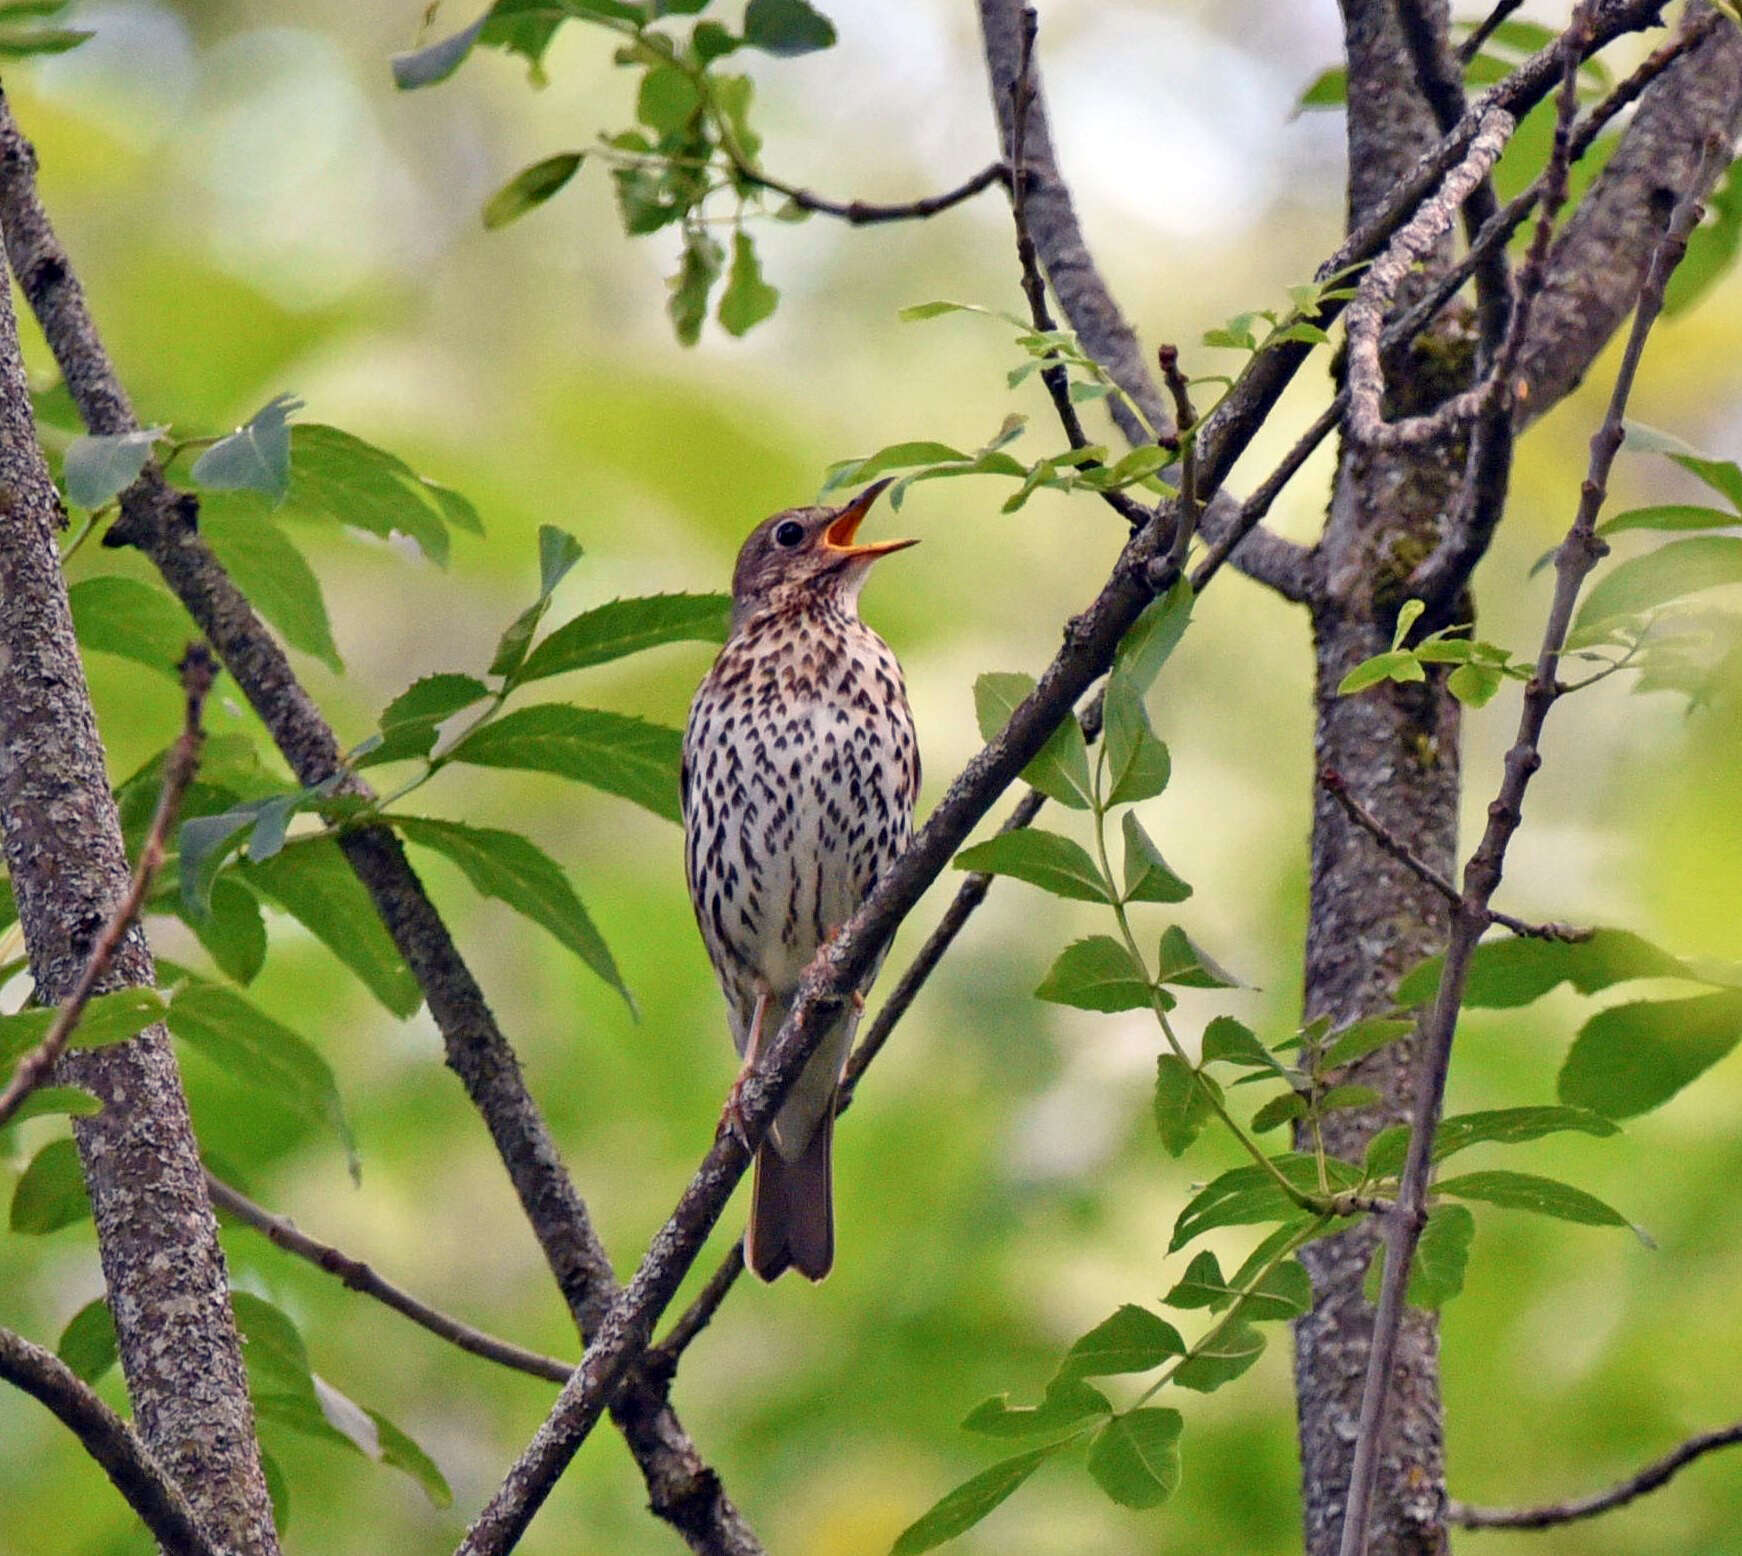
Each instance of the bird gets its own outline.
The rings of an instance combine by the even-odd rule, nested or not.
[[[743,1064],[731,1102],[791,1008],[801,974],[820,948],[848,919],[909,841],[920,778],[918,743],[900,664],[884,640],[859,618],[859,594],[874,561],[917,543],[909,538],[857,544],[857,530],[889,480],[871,485],[843,506],[788,508],[757,525],[743,544],[734,567],[730,634],[692,701],[682,746],[681,787],[688,889],[704,943],[726,999],[732,1037]],[[782,1104],[758,1150],[744,1254],[747,1267],[767,1282],[792,1267],[814,1282],[826,1276],[834,1260],[831,1147],[838,1087],[875,965],[827,1032]]]

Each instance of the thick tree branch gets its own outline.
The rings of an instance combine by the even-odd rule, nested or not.
[[[107,1475],[168,1556],[225,1556],[200,1526],[187,1499],[128,1424],[56,1356],[0,1326],[0,1377],[38,1400],[68,1427]]]
[[[1651,261],[1604,422],[1591,441],[1591,459],[1574,520],[1556,556],[1556,587],[1532,680],[1527,687],[1518,730],[1484,834],[1467,866],[1436,996],[1421,1033],[1423,1057],[1411,1123],[1410,1142],[1395,1206],[1386,1221],[1386,1256],[1342,1532],[1341,1556],[1363,1556],[1382,1430],[1410,1270],[1426,1217],[1433,1147],[1470,960],[1489,919],[1489,904],[1501,881],[1508,846],[1522,819],[1522,804],[1531,779],[1539,767],[1542,730],[1559,695],[1558,664],[1583,582],[1608,549],[1594,528],[1605,497],[1608,474],[1623,439],[1623,418],[1645,343],[1660,312],[1667,281],[1700,214],[1697,195],[1690,192],[1677,207]],[[1706,187],[1697,173],[1689,179],[1694,189]]]
[[[1447,1502],[1446,1521],[1471,1529],[1545,1529],[1607,1513],[1663,1486],[1680,1470],[1705,1455],[1722,1448],[1742,1444],[1742,1422],[1696,1435],[1618,1484],[1587,1496],[1526,1508],[1501,1508],[1481,1507],[1457,1501]]]
[[[340,1279],[349,1288],[372,1298],[440,1338],[469,1353],[502,1366],[558,1383],[568,1380],[574,1364],[519,1347],[466,1324],[434,1308],[379,1275],[371,1266],[300,1231],[291,1220],[270,1212],[207,1171],[207,1187],[213,1206],[265,1235],[274,1244]]]
[[[339,843],[415,976],[443,1037],[447,1059],[484,1119],[529,1221],[583,1336],[590,1334],[618,1290],[608,1259],[485,997],[391,831],[374,826],[346,833]],[[336,737],[292,671],[284,653],[197,532],[195,499],[168,486],[153,465],[122,498],[122,516],[104,542],[135,545],[150,557],[223,660],[302,784],[319,784],[341,770]],[[94,324],[82,290],[35,190],[35,153],[0,99],[0,219],[8,254],[88,430],[99,435],[135,430],[137,421]],[[648,1484],[652,1506],[699,1552],[757,1556],[762,1549],[656,1389],[642,1380],[626,1390],[613,1411]],[[369,793],[353,777],[348,792]]]

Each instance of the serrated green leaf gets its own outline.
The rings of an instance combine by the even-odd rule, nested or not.
[[[1359,1021],[1339,1030],[1330,1036],[1323,1050],[1320,1062],[1323,1069],[1336,1070],[1353,1063],[1409,1034],[1415,1027],[1414,1020],[1374,1017]]]
[[[726,286],[721,296],[717,313],[719,324],[735,337],[742,337],[747,331],[773,314],[781,293],[764,279],[754,243],[748,234],[740,230],[734,234],[732,262]]]
[[[1203,1233],[1218,1227],[1290,1219],[1298,1207],[1268,1172],[1255,1164],[1227,1171],[1204,1188],[1188,1203],[1176,1222],[1168,1250],[1174,1252]],[[1273,1164],[1292,1186],[1304,1193],[1319,1193],[1317,1161],[1311,1154],[1287,1153],[1270,1158]],[[1359,1179],[1359,1170],[1332,1156],[1325,1163],[1332,1193],[1352,1188]]]
[[[1138,820],[1135,811],[1127,811],[1123,818],[1125,900],[1164,903],[1176,903],[1191,897],[1192,888],[1172,871]]]
[[[729,596],[714,594],[664,594],[615,600],[584,613],[556,628],[534,648],[510,680],[516,685],[629,656],[657,646],[681,642],[723,643],[729,631],[731,604]]]
[[[1088,1010],[1114,1012],[1150,1006],[1152,991],[1140,967],[1134,963],[1124,944],[1107,936],[1095,936],[1072,943],[1056,960],[1043,983],[1034,991],[1040,999]]]
[[[491,695],[485,683],[470,675],[449,672],[423,677],[387,705],[380,719],[382,743],[356,760],[355,766],[363,768],[392,761],[427,757],[434,747],[441,725],[458,713]]]
[[[1197,1070],[1172,1053],[1158,1057],[1152,1104],[1153,1119],[1163,1146],[1170,1156],[1179,1157],[1195,1141],[1205,1125],[1214,1115],[1214,1104],[1221,1099],[1221,1087],[1212,1077]]]
[[[1133,680],[1117,671],[1109,682],[1104,704],[1108,786],[1107,806],[1135,803],[1163,792],[1171,777],[1171,762],[1168,748],[1152,731],[1144,704]]]
[[[200,532],[226,570],[262,616],[281,633],[290,645],[313,655],[337,675],[345,670],[335,642],[320,585],[302,554],[259,507],[221,496],[201,500]]]
[[[724,263],[724,251],[703,227],[686,225],[683,251],[678,271],[669,281],[668,313],[679,343],[689,347],[697,342],[707,315],[709,296],[721,273]]]
[[[1223,969],[1189,939],[1178,926],[1170,926],[1162,935],[1159,948],[1156,981],[1186,987],[1209,989],[1239,987],[1239,981]]]
[[[160,989],[135,986],[92,997],[86,1004],[68,1046],[84,1049],[106,1046],[126,1040],[147,1027],[163,1020],[169,1003]],[[10,1064],[41,1042],[53,1025],[58,1015],[58,1006],[32,1007],[0,1018],[0,1064]]]
[[[1168,1305],[1187,1309],[1200,1308],[1222,1311],[1238,1304],[1238,1318],[1244,1322],[1289,1321],[1311,1309],[1311,1284],[1303,1267],[1294,1259],[1283,1260],[1250,1292],[1223,1277],[1214,1255],[1206,1250],[1195,1255],[1182,1279],[1164,1299]]]
[[[1703,536],[1671,543],[1620,563],[1605,572],[1584,599],[1573,627],[1577,631],[1601,622],[1646,612],[1708,588],[1742,582],[1742,538],[1729,536]]]
[[[391,1013],[407,1018],[419,1008],[422,997],[418,983],[382,924],[367,893],[332,840],[302,842],[267,859],[244,866],[246,883],[297,919],[355,973]]]
[[[964,1430],[998,1438],[1034,1436],[1062,1431],[1094,1416],[1110,1414],[1112,1405],[1098,1390],[1076,1378],[1056,1378],[1048,1385],[1041,1404],[1030,1407],[1010,1407],[1007,1394],[983,1401],[961,1423]]]
[[[1232,1292],[1222,1274],[1216,1254],[1204,1249],[1194,1256],[1181,1280],[1162,1299],[1166,1305],[1184,1309],[1211,1308],[1231,1298]]]
[[[583,547],[573,535],[557,526],[541,523],[538,533],[538,540],[541,596],[550,596],[584,555]]]
[[[1194,596],[1189,582],[1182,576],[1162,595],[1148,605],[1126,633],[1116,652],[1114,671],[1140,699],[1145,696],[1189,625]]]
[[[96,1384],[118,1361],[118,1340],[112,1314],[105,1299],[97,1298],[83,1306],[66,1324],[57,1343],[56,1354],[63,1363],[87,1384]]]
[[[1001,1461],[955,1488],[900,1534],[892,1547],[891,1556],[919,1556],[953,1539],[979,1522],[1011,1495],[1060,1445],[1048,1445]]]
[[[402,52],[391,56],[390,64],[395,85],[402,92],[435,84],[450,77],[470,54],[491,13],[487,12],[469,26],[449,36],[415,50]]]
[[[1177,1368],[1170,1380],[1177,1386],[1203,1393],[1209,1393],[1240,1376],[1257,1362],[1267,1344],[1263,1334],[1238,1318],[1234,1318],[1221,1326],[1203,1341],[1192,1355]]]
[[[1152,1312],[1132,1304],[1123,1304],[1116,1312],[1078,1339],[1061,1362],[1056,1374],[1057,1381],[1150,1371],[1175,1356],[1185,1355],[1186,1347],[1176,1328]]]
[[[1202,1063],[1224,1062],[1247,1067],[1262,1068],[1279,1075],[1288,1073],[1247,1026],[1231,1017],[1221,1016],[1213,1019],[1205,1028],[1201,1046]]]
[[[126,576],[104,575],[83,579],[68,589],[76,636],[85,649],[111,653],[141,663],[179,682],[177,667],[189,644],[200,636],[190,617],[167,591]]]
[[[1092,790],[1086,744],[1081,727],[1074,713],[1066,716],[1022,774],[1023,781],[1071,809],[1086,810],[1092,806]],[[975,679],[974,694],[977,723],[983,739],[990,741],[1002,732],[1016,708],[1034,692],[1037,682],[1027,674],[987,672]]]
[[[1581,1106],[1524,1106],[1452,1115],[1442,1120],[1435,1134],[1433,1160],[1437,1163],[1460,1151],[1482,1144],[1517,1145],[1557,1133],[1578,1132],[1601,1138],[1619,1133],[1615,1125],[1597,1112]],[[1408,1125],[1394,1125],[1380,1132],[1369,1144],[1365,1158],[1367,1173],[1376,1178],[1388,1177],[1403,1169],[1410,1133]]]
[[[514,832],[484,828],[430,818],[393,817],[393,825],[409,842],[437,851],[458,864],[476,891],[500,900],[545,929],[580,958],[625,1000],[633,1014],[635,1007],[613,957],[561,867],[530,840]]]
[[[482,223],[487,230],[497,230],[548,200],[563,188],[583,164],[584,154],[577,152],[564,152],[547,157],[524,168],[488,200],[482,210]]]
[[[191,478],[197,485],[216,490],[253,490],[277,504],[289,490],[291,440],[288,417],[303,408],[303,402],[290,393],[275,396],[235,432],[208,447],[191,468]]]
[[[449,522],[474,530],[481,528],[474,509],[462,497],[423,478],[397,456],[339,428],[317,423],[299,424],[291,430],[289,508],[385,538],[398,534],[412,538],[428,560],[445,567],[449,554]]]
[[[1114,1416],[1096,1436],[1090,1447],[1087,1464],[1090,1474],[1106,1494],[1118,1505],[1140,1509],[1154,1507],[1166,1501],[1178,1486],[1181,1470],[1178,1440],[1183,1428],[1183,1416],[1171,1409],[1145,1407]]]
[[[170,429],[166,424],[125,433],[74,437],[65,450],[63,466],[64,488],[68,502],[89,510],[97,509],[133,484],[151,456],[154,444],[167,436]]]
[[[1308,1111],[1307,1101],[1300,1095],[1292,1091],[1272,1097],[1255,1111],[1248,1127],[1253,1133],[1262,1134],[1294,1119],[1304,1117]]]
[[[1435,1311],[1461,1292],[1475,1229],[1474,1215],[1463,1205],[1448,1204],[1435,1206],[1429,1213],[1415,1252],[1405,1294],[1409,1306]],[[1364,1288],[1368,1302],[1378,1302],[1387,1250],[1381,1243],[1371,1263]]]
[[[91,1211],[76,1148],[72,1139],[64,1138],[51,1141],[37,1152],[15,1184],[10,1207],[9,1225],[12,1231],[29,1235],[45,1235],[88,1218]]]
[[[1042,829],[1028,828],[992,837],[957,854],[953,862],[955,869],[1016,877],[1061,897],[1111,904],[1112,896],[1091,856],[1076,842]]]
[[[1472,957],[1464,999],[1465,1006],[1481,1008],[1514,1008],[1529,1004],[1565,980],[1584,995],[1633,979],[1668,977],[1689,978],[1695,976],[1688,965],[1632,932],[1600,928],[1580,941],[1545,940],[1533,937],[1511,937],[1478,945]],[[1433,997],[1438,985],[1443,958],[1435,957],[1417,966],[1400,983],[1396,997],[1399,1005],[1416,1006]]]
[[[1555,1179],[1512,1171],[1490,1170],[1436,1181],[1435,1194],[1475,1200],[1588,1225],[1631,1228],[1631,1223],[1609,1205],[1585,1191]]]
[[[1563,1101],[1591,1109],[1610,1118],[1630,1118],[1660,1106],[1729,1053],[1742,1041],[1742,991],[1725,990],[1686,999],[1620,1004],[1596,1013],[1583,1027],[1560,1072],[1556,1089]]]
[[[680,820],[679,783],[682,737],[679,731],[628,716],[559,704],[536,704],[507,714],[470,732],[448,753],[451,760],[482,766],[542,771],[581,782],[630,800],[673,822]]]

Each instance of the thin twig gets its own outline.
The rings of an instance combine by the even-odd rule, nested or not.
[[[928,218],[968,200],[995,184],[1009,184],[1009,168],[999,160],[989,165],[958,186],[943,193],[911,201],[885,204],[865,201],[838,202],[784,182],[746,165],[735,163],[734,172],[742,180],[783,196],[801,209],[838,218],[854,225],[869,225]]]
[[[108,970],[116,950],[134,922],[163,862],[166,839],[198,767],[204,737],[201,722],[204,703],[217,673],[216,661],[204,643],[190,644],[179,667],[185,694],[183,730],[167,756],[159,799],[127,892],[109,917],[93,945],[77,981],[59,1007],[53,1023],[39,1044],[23,1056],[0,1096],[0,1127],[7,1123],[28,1096],[44,1082],[74,1034],[87,1005]]]
[[[649,1348],[646,1360],[650,1373],[655,1376],[672,1374],[685,1350],[711,1321],[745,1269],[743,1240],[740,1236],[702,1290],[659,1343]]]
[[[115,1413],[90,1387],[53,1354],[5,1328],[0,1328],[0,1376],[43,1404],[72,1431],[169,1556],[223,1556],[199,1524],[182,1491],[157,1462],[130,1425]]]
[[[1387,853],[1398,861],[1455,907],[1462,903],[1462,894],[1452,880],[1423,859],[1401,838],[1365,808],[1356,798],[1339,772],[1325,767],[1319,774],[1319,783],[1340,805],[1351,820],[1371,837]],[[1557,923],[1531,923],[1490,908],[1486,910],[1487,919],[1518,936],[1564,943],[1578,943],[1591,939],[1591,929]]]
[[[272,1243],[339,1278],[347,1287],[373,1298],[433,1334],[470,1353],[503,1366],[558,1383],[565,1382],[573,1371],[573,1364],[523,1348],[472,1327],[432,1307],[380,1276],[368,1265],[302,1232],[287,1218],[272,1213],[207,1171],[207,1190],[213,1205],[265,1235]]]
[[[1522,6],[1524,0],[1499,0],[1488,16],[1474,28],[1459,46],[1456,52],[1460,63],[1467,66],[1487,40],[1502,23]]]
[[[1526,1508],[1491,1508],[1449,1500],[1443,1513],[1447,1522],[1467,1528],[1545,1529],[1607,1513],[1661,1487],[1684,1467],[1711,1452],[1742,1443],[1742,1422],[1696,1435],[1618,1484],[1587,1496]]]
[[[1481,840],[1467,865],[1435,1000],[1421,1028],[1422,1065],[1412,1109],[1410,1140],[1395,1207],[1385,1223],[1386,1262],[1374,1324],[1340,1543],[1340,1556],[1364,1556],[1370,1510],[1409,1274],[1425,1221],[1434,1140],[1440,1117],[1457,1021],[1474,949],[1489,920],[1488,906],[1501,881],[1508,843],[1520,824],[1526,789],[1540,765],[1540,734],[1557,697],[1558,664],[1582,584],[1608,549],[1594,528],[1605,497],[1608,474],[1623,439],[1623,418],[1645,343],[1662,307],[1665,286],[1702,211],[1692,193],[1679,201],[1651,260],[1603,424],[1592,438],[1590,463],[1573,522],[1557,554],[1556,587],[1533,676],[1527,687],[1517,735],[1504,763],[1504,775]]]

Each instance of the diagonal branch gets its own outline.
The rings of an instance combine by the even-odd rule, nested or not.
[[[381,826],[345,833],[340,845],[413,973],[442,1035],[447,1058],[488,1127],[525,1212],[583,1337],[591,1333],[614,1300],[617,1288],[609,1260],[484,995],[391,831]],[[169,486],[154,465],[122,497],[122,515],[104,543],[136,545],[154,562],[246,695],[301,783],[315,785],[342,771],[338,741],[272,636],[196,530],[196,499]],[[110,435],[137,429],[138,422],[92,319],[81,287],[35,190],[35,153],[0,97],[0,220],[8,255],[89,432]],[[617,1402],[614,1413],[648,1485],[651,1504],[699,1552],[760,1556],[758,1542],[656,1388],[642,1379]],[[352,777],[347,792],[368,794],[367,787]]]
[[[168,1556],[224,1556],[201,1527],[181,1490],[155,1459],[131,1427],[55,1355],[0,1326],[0,1377],[37,1399],[68,1427],[107,1475]]]
[[[1602,1491],[1582,1497],[1526,1508],[1486,1508],[1453,1500],[1446,1505],[1446,1521],[1468,1528],[1545,1529],[1607,1513],[1661,1487],[1683,1468],[1710,1452],[1742,1443],[1742,1421],[1728,1426],[1695,1435],[1626,1479]]]

